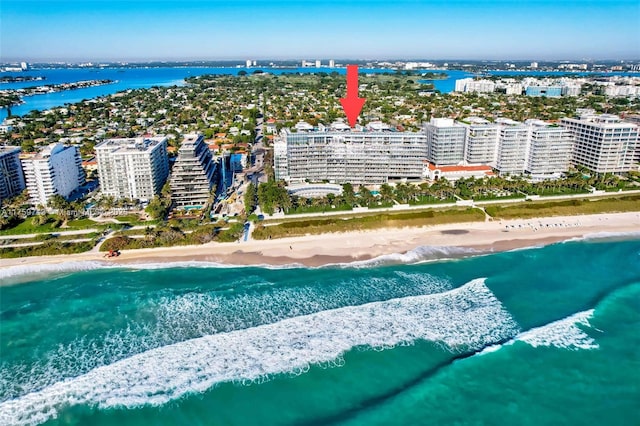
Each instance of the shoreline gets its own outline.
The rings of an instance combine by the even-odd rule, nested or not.
[[[173,264],[183,262],[205,262],[216,263],[222,266],[276,266],[297,265],[303,267],[315,267],[364,262],[385,256],[393,257],[386,260],[390,263],[408,263],[412,260],[429,260],[485,254],[546,245],[599,233],[640,235],[640,212],[504,220],[500,221],[459,223],[407,228],[386,228],[377,230],[302,236],[270,240],[250,240],[246,242],[224,243],[215,242],[196,246],[179,246],[133,250],[124,250],[118,258],[106,259],[103,252],[93,251],[77,254],[0,259],[0,278],[4,275],[2,270],[42,265],[55,265],[89,261],[98,262],[106,266],[121,266],[147,264]]]

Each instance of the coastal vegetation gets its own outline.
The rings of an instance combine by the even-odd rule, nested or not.
[[[106,137],[129,137],[145,133],[167,134],[171,147],[178,148],[182,134],[201,131],[216,152],[245,150],[253,140],[257,113],[263,113],[266,127],[265,138],[269,143],[270,132],[293,126],[301,119],[311,124],[329,123],[343,116],[338,99],[345,94],[345,78],[336,73],[299,74],[291,72],[278,75],[266,73],[241,76],[218,75],[187,78],[185,86],[159,87],[129,90],[44,112],[34,111],[14,120],[12,134],[0,134],[0,142],[22,145],[24,152],[30,152],[40,146],[59,141],[78,144],[85,157],[91,156],[93,144]],[[461,120],[471,116],[480,116],[492,121],[501,116],[521,121],[528,118],[552,120],[575,115],[577,108],[594,108],[597,112],[620,113],[640,113],[640,99],[616,99],[593,93],[572,97],[549,98],[495,93],[441,93],[418,81],[422,77],[401,73],[360,75],[360,96],[367,98],[361,116],[363,122],[381,120],[401,130],[418,130],[423,122],[433,117],[449,117]],[[8,103],[17,102],[14,97]]]
[[[480,179],[472,177],[451,182],[443,178],[434,182],[385,184],[381,185],[379,191],[373,192],[362,185],[356,193],[351,184],[345,184],[341,195],[329,194],[323,197],[306,198],[289,195],[283,183],[271,181],[259,185],[258,190],[258,202],[263,212],[271,214],[280,210],[286,214],[321,213],[332,211],[349,211],[356,207],[383,208],[395,205],[423,205],[449,203],[454,203],[458,200],[466,200],[481,201],[524,198],[528,196],[542,196],[587,194],[595,190],[615,191],[631,189],[640,189],[640,183],[631,175],[623,179],[618,176],[610,174],[598,176],[585,174],[587,172],[575,170],[567,174],[564,178],[537,182],[532,182],[520,176],[509,177],[493,176]]]
[[[252,234],[253,238],[258,239],[280,238],[327,233],[361,231],[388,228],[413,227],[439,224],[484,221],[486,216],[478,209],[467,208],[463,209],[432,210],[415,212],[405,212],[359,215],[351,217],[337,217],[297,220],[293,220],[275,224],[259,224]]]
[[[256,239],[269,239],[337,232],[344,232],[370,230],[384,228],[414,227],[440,224],[485,221],[485,214],[477,208],[453,208],[451,209],[433,209],[424,211],[389,213],[373,213],[349,214],[320,218],[294,218],[283,220],[278,220],[258,224],[252,235]],[[552,216],[570,216],[588,214],[640,211],[640,195],[607,197],[603,199],[580,199],[556,201],[530,201],[505,205],[489,205],[484,208],[486,214],[495,219],[525,219]]]
[[[117,233],[115,237],[107,239],[100,248],[101,251],[148,248],[204,244],[212,241],[225,242],[232,242],[238,240],[242,234],[244,230],[243,224],[238,222],[228,224],[223,221],[218,223],[212,224],[201,225],[196,222],[195,229],[186,229],[190,226],[176,222],[159,225],[154,228],[148,228],[143,231],[144,235],[140,237],[140,231],[135,231],[131,233],[123,232]]]
[[[22,146],[23,151],[30,152],[54,141],[78,145],[84,159],[93,157],[95,144],[107,137],[131,137],[143,134],[166,134],[169,141],[169,155],[174,156],[185,133],[202,132],[210,148],[217,154],[250,151],[255,138],[259,117],[264,119],[263,128],[265,150],[264,167],[268,182],[244,187],[245,212],[234,219],[215,222],[206,214],[192,220],[174,220],[169,214],[171,199],[169,185],[143,209],[136,201],[97,196],[92,201],[95,209],[123,208],[123,212],[99,222],[91,220],[83,202],[69,203],[57,196],[48,206],[57,213],[27,217],[11,213],[26,207],[27,199],[4,200],[2,206],[9,213],[0,216],[0,235],[42,233],[42,241],[23,241],[38,243],[38,249],[21,249],[25,253],[60,248],[60,253],[85,247],[66,236],[49,236],[68,230],[88,230],[85,239],[95,230],[122,229],[120,233],[106,241],[102,249],[136,248],[237,240],[243,234],[243,224],[246,219],[257,221],[256,238],[280,226],[259,222],[256,210],[265,214],[286,213],[280,224],[289,223],[290,214],[344,212],[343,219],[329,219],[325,232],[388,226],[418,226],[422,224],[460,221],[462,217],[458,209],[423,211],[419,217],[399,216],[374,210],[396,206],[435,206],[463,201],[484,201],[522,199],[540,196],[586,194],[596,191],[614,192],[640,188],[640,178],[636,172],[625,176],[597,175],[584,170],[573,170],[562,179],[534,182],[521,176],[493,176],[480,179],[468,178],[449,183],[445,178],[434,182],[406,182],[382,185],[374,188],[344,184],[342,194],[315,198],[292,197],[283,183],[274,181],[270,143],[274,133],[285,127],[292,128],[302,119],[312,125],[328,124],[344,116],[337,100],[345,94],[345,77],[333,72],[312,74],[286,73],[278,75],[251,72],[241,76],[205,76],[188,78],[184,86],[130,90],[43,112],[34,111],[22,117],[12,117],[12,132],[0,134],[0,143]],[[640,111],[640,100],[612,100],[592,89],[577,97],[550,98],[500,94],[456,93],[442,94],[424,82],[442,74],[425,75],[403,72],[360,75],[360,96],[367,98],[361,117],[362,122],[381,120],[398,130],[418,130],[430,117],[448,117],[463,120],[473,115],[493,120],[500,117],[522,120],[529,118],[552,120],[573,115],[578,108],[592,108],[599,112],[632,113]],[[487,207],[487,213],[496,217],[529,217],[547,214],[543,207],[534,212],[537,201]],[[551,205],[544,208],[579,212],[595,208],[611,211],[613,204],[569,200],[567,205]],[[353,218],[353,210],[364,206],[378,219]],[[310,221],[308,233],[320,232],[321,224]],[[291,225],[285,233],[299,233],[305,228]],[[476,209],[465,213],[479,219],[484,214]],[[147,229],[124,229],[131,225],[142,225]],[[620,206],[634,204],[626,199]],[[15,96],[6,102],[16,103]]]
[[[80,242],[74,242],[51,240],[38,245],[33,245],[22,247],[2,248],[0,245],[0,258],[14,258],[31,256],[59,255],[81,253],[91,250],[95,245],[95,240]]]
[[[542,201],[538,202],[534,201],[509,205],[493,205],[485,207],[486,213],[496,219],[522,219],[552,216],[571,216],[575,215],[640,211],[640,195],[629,195],[627,196],[608,197],[601,199],[577,199],[558,201]]]

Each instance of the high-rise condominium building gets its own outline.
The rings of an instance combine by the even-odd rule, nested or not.
[[[426,157],[426,136],[421,133],[382,131],[317,131],[293,133],[285,128],[275,142],[274,149],[276,179],[283,179],[289,181],[303,181],[307,179],[313,181],[327,180],[336,183],[371,184],[381,184],[393,179],[420,179],[423,169],[423,162]]]
[[[212,160],[212,155],[204,141],[204,136],[195,134],[186,135],[178,151],[178,156],[176,162],[173,167],[170,182],[172,194],[172,200],[177,208],[202,208],[208,203],[211,195],[211,190],[214,184],[216,167]]]
[[[500,130],[499,125],[491,123],[487,120],[476,117],[471,117],[460,123],[466,128],[466,141],[464,158],[467,163],[472,164],[479,164],[495,166],[497,153],[498,141]]]
[[[566,172],[570,166],[573,149],[573,140],[571,134],[566,128],[555,125],[550,125],[544,121],[536,120],[527,120],[527,124],[531,127],[527,160],[525,168],[527,172],[534,178],[539,179],[560,177],[561,173]]]
[[[466,128],[452,119],[444,118],[433,118],[423,126],[423,131],[426,135],[427,141],[427,159],[436,166],[445,165],[455,165],[464,161],[465,149]]]
[[[8,146],[0,146],[0,201],[20,194],[25,189],[25,182],[23,172],[19,158],[20,147]]]
[[[523,174],[525,169],[526,160],[528,153],[528,147],[530,127],[519,122],[502,118],[495,121],[500,124],[500,129],[496,162],[496,167],[501,174]]]
[[[164,137],[154,137],[152,138],[137,138],[109,139],[104,141],[95,147],[101,188],[102,193],[119,198],[127,198],[148,201],[155,195],[159,193],[167,177],[169,169],[166,146],[168,140]]]
[[[74,146],[65,146],[59,143],[55,143],[46,147],[34,156],[22,160],[28,193],[32,204],[37,205],[47,206],[49,199],[54,195],[60,195],[66,198],[85,182],[85,174],[82,168],[82,162],[78,148]]]
[[[565,118],[561,120],[562,125],[569,129],[573,137],[574,147],[573,162],[577,165],[583,166],[595,173],[620,173],[637,170],[640,153],[639,130],[638,125],[622,121],[618,116],[607,114],[598,115],[590,113],[585,113],[579,118]]]

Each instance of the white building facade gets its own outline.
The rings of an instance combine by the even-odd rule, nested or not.
[[[496,168],[502,175],[507,174],[511,174],[520,175],[524,173],[528,151],[530,127],[519,122],[507,119],[498,119],[497,121],[500,125],[496,162]]]
[[[537,180],[559,178],[563,172],[568,171],[571,164],[571,160],[573,151],[573,139],[570,132],[565,127],[550,125],[542,121],[537,120],[527,121],[531,128],[527,160],[525,169],[532,179]]]
[[[598,115],[590,113],[586,113],[579,118],[564,118],[561,122],[572,134],[574,145],[573,163],[577,165],[583,166],[595,173],[622,173],[638,169],[638,160],[640,156],[639,128],[636,124],[622,121],[618,116],[607,114]]]
[[[101,188],[101,192],[106,195],[110,195],[116,198],[125,198],[149,201],[155,195],[159,193],[167,178],[169,170],[166,146],[168,140],[164,137],[154,137],[152,138],[137,138],[109,139],[102,142],[95,147]]]
[[[427,142],[427,160],[436,165],[454,165],[459,164],[464,161],[465,150],[466,128],[452,119],[446,118],[433,118],[423,126],[423,131],[426,136]]]
[[[326,180],[332,183],[381,184],[396,179],[421,179],[423,162],[426,157],[426,137],[423,133],[369,131],[365,132],[345,131],[320,131],[292,133],[288,129],[284,129],[276,140],[274,146],[274,168],[276,179],[283,179],[289,182],[316,181]]]
[[[57,195],[68,198],[71,193],[85,183],[85,176],[79,151],[76,146],[67,146],[57,143],[48,146],[33,157],[21,160],[31,204],[46,206],[52,196]]]
[[[0,146],[0,201],[13,197],[21,193],[25,188],[25,181],[19,157],[21,151],[21,147],[9,146]]]
[[[211,153],[204,141],[204,136],[199,134],[190,134],[185,136],[178,152],[178,157],[173,167],[170,182],[173,202],[177,208],[203,208],[212,198],[211,190],[214,184],[214,176],[216,172],[216,165],[213,161]]]
[[[466,136],[465,153],[464,158],[466,163],[471,164],[477,164],[490,165],[495,167],[500,129],[499,125],[491,123],[487,120],[475,117],[472,117],[460,123],[466,128]]]

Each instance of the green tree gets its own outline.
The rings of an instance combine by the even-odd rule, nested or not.
[[[145,210],[153,219],[158,220],[163,220],[168,212],[168,207],[164,201],[160,197],[156,195],[150,202],[148,206],[147,206]]]
[[[354,186],[350,183],[346,183],[342,185],[343,191],[342,196],[344,199],[345,203],[351,206],[355,205],[356,203],[356,196],[353,187]]]
[[[247,215],[251,214],[255,210],[256,206],[257,193],[255,185],[251,183],[247,186],[244,198],[245,211]]]

